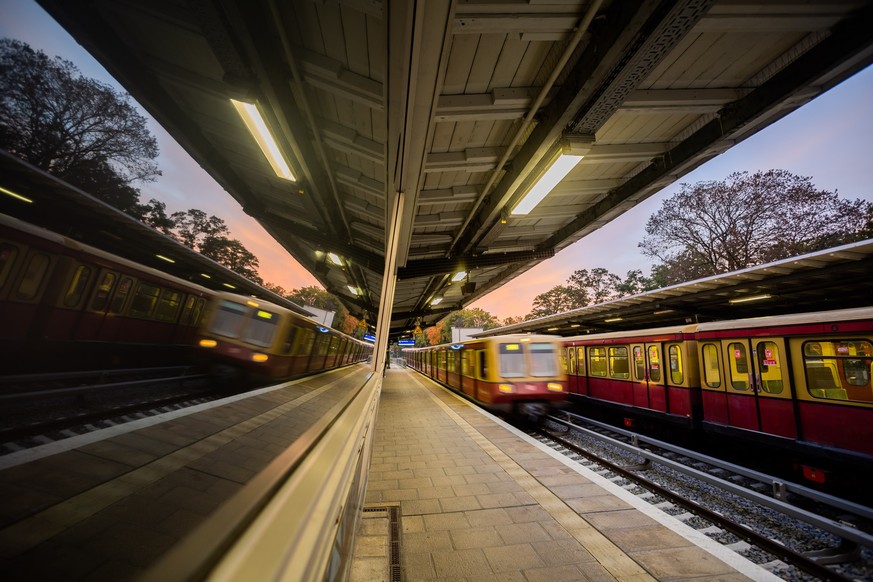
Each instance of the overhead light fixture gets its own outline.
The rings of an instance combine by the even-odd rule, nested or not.
[[[452,282],[458,282],[462,280],[467,276],[467,272],[465,271],[458,271],[452,278]]]
[[[231,102],[243,120],[246,126],[258,144],[277,176],[292,181],[296,180],[281,152],[278,145],[269,130],[260,112],[255,104],[242,102],[231,98]]]
[[[33,200],[26,197],[4,188],[0,187],[0,192],[17,199],[29,203],[33,203]]]
[[[175,263],[175,260],[159,254],[156,254],[155,256],[160,259],[167,262],[171,263]]]
[[[511,215],[525,215],[532,211],[583,158],[593,143],[593,136],[574,136],[570,138],[565,138],[558,153],[551,161],[546,169],[511,211]]]
[[[228,283],[223,283],[223,287],[224,286],[231,289],[235,289],[237,288],[233,285]]]
[[[431,301],[431,305],[436,305],[442,302],[443,298],[441,297],[436,297]]]
[[[548,330],[546,331],[556,331],[560,328],[556,327],[551,327],[546,329]]]
[[[580,324],[571,324],[570,327],[572,328],[576,328],[580,327]]]
[[[604,322],[605,323],[611,323],[616,322],[623,321],[623,318],[621,317],[616,317],[614,318],[605,319]]]
[[[355,287],[351,285],[348,285],[347,287],[352,294],[356,296],[360,295],[359,294],[358,289]]]
[[[343,265],[342,261],[338,255],[332,252],[328,252],[327,255],[328,260],[333,264],[339,266],[343,266]]]
[[[201,277],[203,277],[207,279],[211,279],[211,276],[205,273],[200,273]]]
[[[750,296],[731,299],[729,300],[729,304],[733,304],[749,302],[762,300],[769,299],[772,297],[770,294],[761,294],[763,295]]]
[[[661,310],[653,312],[653,315],[661,315],[671,313],[675,312],[674,311],[673,309],[664,309],[666,310]]]

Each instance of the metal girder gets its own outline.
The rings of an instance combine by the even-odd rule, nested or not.
[[[598,219],[632,196],[639,197],[641,191],[652,193],[663,186],[663,179],[681,170],[689,171],[703,163],[719,152],[730,147],[739,136],[745,137],[788,112],[780,107],[780,103],[791,98],[798,90],[808,94],[808,86],[816,86],[821,93],[831,86],[824,77],[833,73],[836,65],[855,55],[859,58],[848,60],[867,61],[860,58],[862,54],[873,52],[873,37],[869,33],[869,24],[873,18],[873,6],[868,6],[859,12],[857,18],[846,19],[831,35],[746,96],[722,109],[717,118],[706,124],[621,186],[608,192],[605,197],[583,212],[541,244],[541,248],[552,248],[565,239]]]
[[[509,252],[505,253],[493,253],[478,255],[471,255],[454,258],[420,260],[416,261],[409,261],[406,266],[399,269],[398,274],[398,279],[406,279],[443,274],[451,274],[456,272],[498,266],[520,262],[540,261],[554,256],[554,249]]]

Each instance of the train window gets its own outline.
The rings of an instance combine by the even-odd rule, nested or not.
[[[681,355],[681,346],[673,344],[668,347],[668,355],[670,366],[670,379],[672,384],[682,384],[684,377]]]
[[[589,355],[589,369],[590,375],[594,376],[607,377],[607,370],[606,347],[592,347],[588,349]]]
[[[649,370],[649,379],[653,382],[661,382],[660,351],[659,346],[653,345],[647,347],[647,354]]]
[[[479,379],[487,379],[488,371],[486,352],[485,350],[477,350],[478,357]]]
[[[447,370],[456,373],[457,371],[457,360],[456,358],[459,353],[455,350],[451,350],[447,352]]]
[[[260,309],[255,309],[253,315],[250,319],[243,339],[248,342],[258,346],[266,347],[271,345],[279,320],[279,316],[275,313]]]
[[[151,317],[156,307],[160,291],[160,287],[141,282],[140,281],[134,294],[129,311],[130,315],[136,317]]]
[[[585,358],[584,347],[576,347],[577,353],[576,361],[577,363],[577,375],[581,376],[585,376]]]
[[[633,352],[634,374],[634,379],[640,381],[644,380],[645,376],[645,358],[643,346],[633,346]]]
[[[620,347],[612,347],[608,348],[609,369],[611,378],[626,379],[630,376],[629,370],[628,353],[627,347],[622,346]]]
[[[76,307],[80,302],[83,296],[88,283],[90,279],[91,268],[84,265],[79,265],[74,272],[71,280],[64,297],[63,304],[67,307]]]
[[[521,377],[525,376],[525,370],[524,351],[521,344],[517,342],[503,343],[499,344],[499,358],[498,362],[499,366],[499,372],[502,377]]]
[[[747,352],[746,345],[742,343],[734,342],[727,345],[730,365],[730,377],[731,387],[736,390],[746,391],[750,388],[749,384]]]
[[[34,253],[30,257],[16,292],[16,298],[24,300],[29,300],[34,298],[38,293],[42,282],[50,265],[50,260],[48,255],[41,253]]]
[[[824,341],[806,342],[803,347],[803,357],[809,393],[814,397],[839,400],[854,400],[866,402],[873,402],[873,390],[871,390],[871,374],[873,374],[873,344],[866,340],[841,340],[839,341]]]
[[[576,348],[572,347],[568,347],[567,351],[568,373],[574,375],[577,373],[576,368],[577,368],[576,361]]]
[[[292,324],[289,329],[282,350],[285,354],[290,354],[294,346],[295,340],[297,336],[298,330],[300,330],[299,326]]]
[[[90,309],[94,311],[105,311],[108,305],[111,294],[117,278],[117,274],[110,271],[104,271],[95,291],[91,302]]]
[[[711,388],[718,388],[721,386],[720,373],[720,365],[718,355],[718,350],[715,344],[708,343],[704,345],[702,349],[703,365],[704,381],[707,386]]]
[[[531,376],[538,377],[548,377],[557,375],[559,372],[556,365],[556,360],[555,345],[551,343],[546,343],[541,342],[528,344],[528,348],[530,353],[531,369]]]
[[[175,322],[180,307],[183,295],[181,292],[168,289],[165,289],[160,297],[155,314],[155,318],[159,321],[166,322]]]
[[[312,355],[312,353],[315,341],[315,330],[311,329],[306,329],[302,340],[300,344],[300,351],[298,351],[297,355]]]
[[[783,382],[781,368],[781,358],[777,344],[771,341],[760,341],[756,347],[756,353],[760,376],[760,388],[763,392],[773,394],[780,394],[783,390]]]
[[[0,289],[2,289],[7,281],[12,270],[12,267],[18,255],[19,251],[18,247],[9,243],[0,243]]]
[[[246,313],[249,309],[245,306],[231,301],[222,301],[218,306],[214,314],[213,319],[209,327],[209,332],[218,335],[226,337],[235,338],[239,337]]]
[[[129,277],[122,277],[112,298],[109,311],[112,313],[121,313],[124,308],[125,302],[129,294],[133,284],[133,280]]]
[[[462,351],[462,372],[464,376],[471,377],[475,377],[475,351],[467,349]]]

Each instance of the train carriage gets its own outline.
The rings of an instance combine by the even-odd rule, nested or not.
[[[569,399],[618,409],[629,423],[638,416],[671,421],[730,441],[761,444],[798,454],[805,477],[820,481],[827,474],[820,469],[847,463],[873,474],[873,307],[775,316],[645,330],[616,332],[565,338],[561,360],[569,378]]]
[[[407,348],[402,351],[407,365],[442,384],[493,411],[536,415],[565,400],[567,381],[560,364],[560,337],[534,335],[508,335],[422,348]]]
[[[203,310],[213,291],[5,215],[0,215],[0,322],[0,337],[4,372],[9,374],[41,371],[166,364],[178,364],[190,347]]]
[[[791,440],[810,450],[864,455],[873,460],[873,319],[873,308],[843,310],[699,324],[696,333],[699,346],[704,425],[712,431],[750,431],[776,439]]]
[[[570,398],[583,401],[589,399],[625,407],[632,407],[637,411],[654,413],[677,422],[691,425],[700,407],[698,372],[693,332],[695,326],[675,326],[634,332],[615,332],[564,338],[563,360],[568,373]]]

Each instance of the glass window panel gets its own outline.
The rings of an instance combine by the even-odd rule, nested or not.
[[[49,256],[41,253],[36,253],[30,256],[27,266],[19,284],[16,294],[17,299],[28,300],[33,299],[39,291],[42,282],[50,264]]]
[[[525,370],[524,351],[520,342],[513,342],[511,343],[503,343],[499,344],[499,372],[502,377],[525,377]]]
[[[614,378],[623,379],[630,378],[628,358],[628,351],[626,347],[622,346],[620,347],[612,347],[608,348],[609,366],[610,376]]]
[[[684,377],[681,354],[681,347],[678,345],[670,345],[668,348],[668,354],[670,366],[670,378],[672,383],[677,385],[682,384]]]
[[[718,349],[716,345],[710,343],[703,346],[702,350],[704,374],[704,381],[707,386],[711,388],[717,388],[721,386],[720,373],[720,365],[718,355]]]

